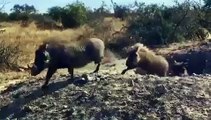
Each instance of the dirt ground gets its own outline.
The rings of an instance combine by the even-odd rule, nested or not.
[[[211,93],[211,76],[207,74],[201,75],[178,77],[179,76],[171,77],[160,77],[152,75],[136,75],[132,70],[123,75],[120,74],[122,70],[125,66],[124,65],[125,60],[119,60],[117,59],[111,63],[102,65],[100,72],[97,74],[90,74],[96,66],[92,63],[83,68],[75,70],[75,74],[76,78],[71,81],[66,69],[60,70],[54,75],[50,82],[48,90],[41,90],[41,85],[43,84],[46,71],[36,77],[32,77],[28,75],[25,75],[25,81],[18,84],[9,86],[7,89],[1,91],[0,96],[0,119],[56,119],[84,119],[99,120],[97,119],[106,120],[136,120],[134,119],[141,120],[150,119],[154,120],[161,119],[179,119],[208,120],[211,116],[211,101],[210,97]]]

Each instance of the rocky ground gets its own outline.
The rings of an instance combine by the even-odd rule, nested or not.
[[[211,119],[211,97],[210,99],[211,91],[211,75],[200,75],[177,77],[179,76],[171,77],[161,77],[150,75],[135,75],[132,70],[122,76],[120,73],[124,66],[123,65],[124,61],[117,60],[115,64],[106,64],[102,66],[101,71],[97,74],[87,74],[94,68],[88,66],[86,70],[83,69],[77,70],[76,69],[75,80],[70,80],[66,72],[58,71],[53,77],[50,82],[48,90],[41,90],[40,86],[44,83],[43,78],[46,72],[36,77],[30,77],[26,78],[25,82],[10,86],[5,90],[0,92],[0,119],[55,119],[53,120],[62,119],[81,119],[99,120],[97,119],[106,120],[135,120],[150,119],[148,120],[164,119],[205,120]]]

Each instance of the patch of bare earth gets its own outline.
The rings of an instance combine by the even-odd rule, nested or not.
[[[125,75],[120,75],[120,72],[123,66],[124,61],[116,60],[116,66],[115,64],[111,66],[106,63],[98,74],[89,74],[93,69],[91,66],[88,71],[76,70],[76,78],[72,81],[69,75],[61,71],[57,72],[61,74],[54,75],[50,82],[48,90],[41,90],[40,87],[43,83],[43,79],[39,79],[31,78],[22,83],[11,86],[0,94],[0,119],[46,119],[90,119],[94,120],[101,119],[173,119],[192,119],[196,120],[201,119],[206,120],[210,118],[211,108],[211,98],[210,100],[211,91],[210,87],[211,81],[211,75],[202,75],[179,77],[161,77],[150,75],[146,75],[142,76],[133,74],[133,72],[126,73]],[[83,73],[87,73],[84,76]]]

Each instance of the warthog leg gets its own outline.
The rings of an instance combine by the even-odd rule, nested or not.
[[[98,72],[100,67],[100,63],[99,62],[96,68],[93,72],[94,73]]]
[[[75,78],[74,77],[73,73],[74,75],[74,69],[72,68],[68,68],[69,75],[70,73],[71,75],[71,79]]]
[[[134,69],[132,68],[128,68],[124,69],[121,73],[123,75],[124,74],[129,70]]]
[[[42,85],[42,89],[46,88],[48,84],[50,79],[54,73],[55,73],[57,69],[55,68],[49,67],[46,75],[46,79],[44,84]]]

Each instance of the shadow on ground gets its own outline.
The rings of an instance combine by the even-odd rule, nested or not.
[[[16,99],[11,103],[5,106],[0,109],[0,119],[5,119],[10,116],[13,115],[14,115],[13,118],[17,118],[25,116],[27,114],[27,110],[23,109],[23,106],[30,102],[42,97],[42,96],[49,95],[60,89],[64,88],[70,84],[73,84],[77,86],[82,86],[86,84],[88,82],[84,80],[81,80],[81,78],[74,78],[74,80],[68,79],[63,81],[59,81],[54,83],[55,82],[50,83],[46,89],[42,89],[39,87],[35,90],[30,92],[30,94],[22,97],[20,97]],[[22,83],[18,84],[13,87],[12,86],[10,87],[6,90],[1,93],[2,94],[7,92],[11,92],[16,90],[21,87],[25,85],[25,83]]]

